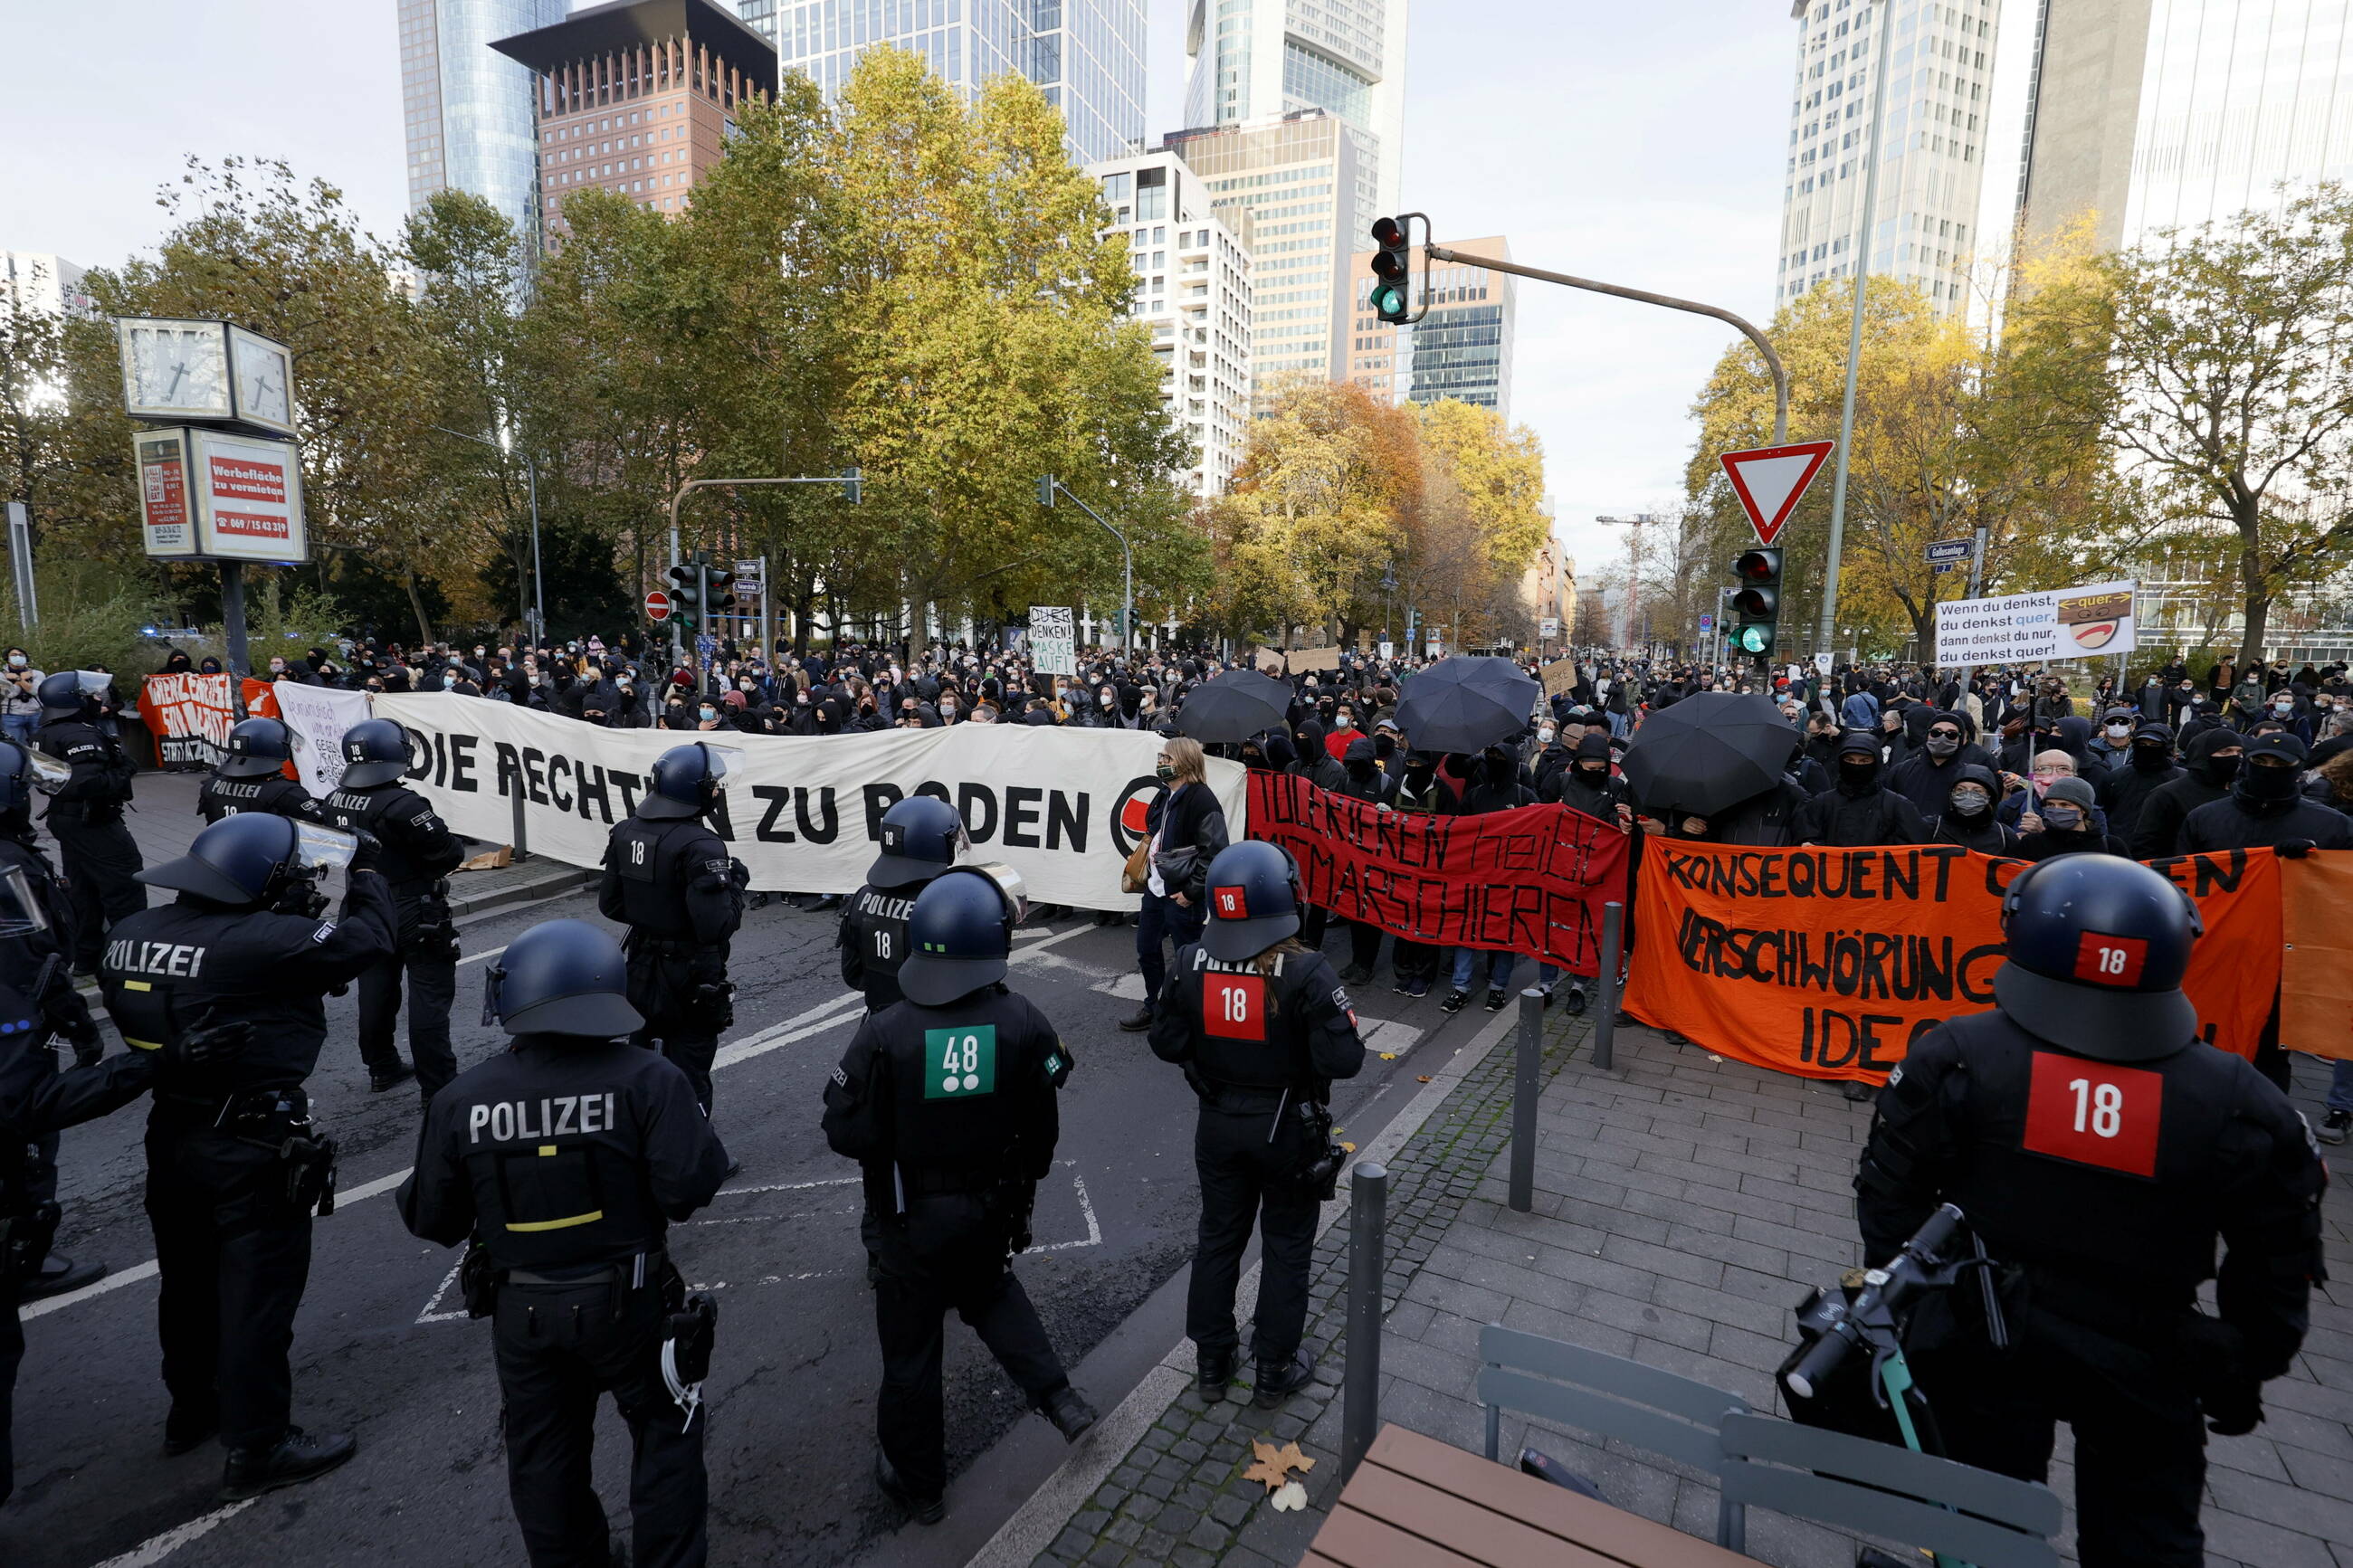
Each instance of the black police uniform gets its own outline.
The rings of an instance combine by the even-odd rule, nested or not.
[[[354,868],[339,921],[215,902],[191,893],[130,917],[109,934],[99,978],[107,1008],[128,1046],[153,1052],[198,1028],[239,1021],[252,1026],[252,1047],[235,1059],[182,1071],[162,1063],[146,1136],[146,1200],[160,1274],[159,1322],[164,1381],[174,1402],[166,1439],[218,1427],[231,1456],[269,1449],[290,1432],[291,1325],[308,1279],[311,1205],[332,1144],[311,1136],[304,1082],[314,1068],[327,1032],[322,997],[389,957],[395,945],[394,903],[381,876]]]
[[[401,1007],[404,972],[408,982],[408,1042],[419,1089],[427,1100],[458,1075],[448,1018],[455,995],[459,943],[447,900],[447,877],[464,858],[459,840],[425,798],[396,781],[358,789],[340,784],[320,802],[332,826],[373,834],[384,845],[378,863],[389,889],[396,916],[396,947],[357,976],[358,1040],[363,1060],[376,1082],[404,1076],[394,1031]]]
[[[711,1075],[720,1035],[733,1020],[727,967],[731,939],[740,925],[748,876],[716,833],[699,817],[649,819],[636,815],[614,826],[607,844],[598,902],[603,916],[628,925],[628,1000],[647,1019],[635,1042],[650,1049],[655,1044],[685,1072],[699,1103],[708,1111],[712,1098]]]
[[[262,812],[326,826],[337,826],[304,785],[278,773],[260,777],[232,777],[215,771],[200,788],[197,810],[208,825],[242,812]]]
[[[421,1132],[416,1167],[396,1195],[409,1230],[446,1247],[478,1238],[494,1272],[493,1343],[502,1392],[511,1500],[534,1568],[607,1562],[607,1518],[589,1484],[589,1453],[596,1394],[610,1391],[632,1433],[633,1562],[641,1568],[681,1568],[705,1561],[704,1418],[683,1415],[666,1387],[659,1364],[667,1317],[683,1291],[665,1250],[667,1226],[708,1204],[724,1178],[729,1159],[677,1065],[627,1042],[524,1034],[511,1050],[469,1069],[433,1099]]]
[[[14,1383],[25,1350],[16,1302],[20,1288],[37,1273],[58,1219],[51,1150],[61,1129],[108,1114],[145,1091],[153,1079],[153,1058],[145,1053],[124,1053],[104,1061],[60,1070],[46,1037],[60,1023],[58,1004],[38,1005],[17,985],[21,941],[9,938],[0,946],[0,1504],[13,1490],[11,1429]],[[69,984],[64,994],[79,1005]]]
[[[1943,1201],[1957,1205],[1996,1260],[2024,1270],[2024,1305],[2010,1311],[2014,1350],[1999,1353],[1975,1332],[1910,1357],[1953,1458],[2026,1479],[2045,1479],[2057,1421],[2073,1428],[2080,1554],[2084,1568],[2195,1568],[2205,1562],[2199,1513],[2204,1463],[2200,1405],[2221,1431],[2250,1430],[2260,1381],[2284,1372],[2306,1331],[2308,1283],[2320,1270],[2317,1204],[2323,1172],[2300,1117],[2245,1059],[2189,1038],[2167,1054],[2125,1063],[2080,1056],[1998,1012],[1951,1020],[1920,1038],[1883,1090],[1855,1184],[1867,1262],[1888,1259]],[[2216,1278],[2220,1321],[2196,1311],[2196,1291]],[[2216,1238],[2228,1249],[2217,1271]]]
[[[1187,1331],[1206,1361],[1230,1357],[1240,1342],[1233,1311],[1241,1260],[1254,1221],[1262,1233],[1262,1269],[1252,1338],[1252,1357],[1261,1367],[1289,1367],[1298,1352],[1306,1313],[1309,1268],[1322,1185],[1308,1170],[1325,1152],[1330,1082],[1360,1071],[1365,1051],[1345,991],[1322,954],[1278,947],[1263,959],[1225,962],[1194,943],[1180,950],[1162,992],[1148,1039],[1157,1058],[1182,1066],[1200,1101],[1194,1151],[1202,1206],[1187,1310]]]
[[[869,1012],[880,1013],[902,1000],[897,975],[908,952],[907,921],[921,887],[881,889],[870,883],[862,886],[845,904],[838,936],[841,976],[845,984],[864,993]]]
[[[989,984],[939,1007],[906,1001],[865,1017],[825,1090],[824,1130],[832,1150],[862,1164],[866,1203],[861,1232],[868,1252],[884,1369],[877,1417],[882,1453],[915,1500],[937,1500],[945,1485],[942,1378],[943,1314],[953,1308],[976,1332],[1038,1409],[1069,1384],[1065,1373],[1008,1259],[1026,1246],[1036,1184],[1050,1172],[1059,1132],[1057,1089],[1071,1069],[1071,1056],[1039,1008],[1000,984]]]
[[[39,749],[70,767],[70,778],[57,789],[44,819],[57,843],[76,913],[74,968],[85,973],[97,965],[107,928],[146,907],[145,889],[134,879],[143,865],[137,844],[121,818],[132,795],[133,763],[119,742],[88,719],[49,709],[38,737]]]

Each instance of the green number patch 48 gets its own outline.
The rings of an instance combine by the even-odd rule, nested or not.
[[[992,1023],[954,1028],[929,1029],[925,1033],[925,1100],[967,1099],[994,1092],[997,1031]]]

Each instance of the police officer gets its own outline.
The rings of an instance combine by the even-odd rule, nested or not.
[[[377,860],[395,902],[397,948],[358,977],[359,1045],[374,1092],[385,1092],[415,1077],[427,1100],[458,1073],[449,1028],[459,944],[447,901],[447,877],[464,858],[459,842],[427,800],[400,783],[409,765],[408,738],[397,723],[375,718],[351,727],[340,742],[345,771],[322,804],[332,826],[349,832],[365,832],[382,842]],[[393,1034],[401,1005],[404,972],[408,983],[408,1038],[414,1067],[400,1058]]]
[[[37,1277],[58,1218],[52,1157],[60,1130],[109,1114],[147,1089],[157,1063],[153,1053],[131,1052],[59,1070],[47,1037],[54,1031],[77,1038],[85,1026],[96,1037],[86,1008],[69,984],[38,999],[28,991],[58,949],[56,919],[64,901],[46,881],[46,868],[0,860],[0,1504],[14,1488],[10,1433],[14,1381],[25,1350],[17,1308],[19,1288]],[[23,787],[25,752],[13,742],[0,742],[0,798]],[[21,813],[21,799],[7,807]]]
[[[866,884],[846,903],[838,933],[843,982],[865,994],[869,1011],[879,1013],[902,999],[896,976],[907,952],[907,918],[922,888],[952,866],[970,845],[958,812],[945,802],[924,795],[901,799],[886,812],[880,827],[881,849],[869,871]]]
[[[104,1047],[97,1025],[70,979],[75,914],[65,880],[54,872],[39,847],[30,819],[30,803],[38,778],[32,754],[14,742],[0,742],[0,876],[20,872],[37,913],[12,923],[12,935],[0,942],[0,975],[8,979],[43,1025],[35,1038],[25,1041],[27,1069],[56,1063],[45,1042],[53,1036],[69,1042],[79,1066],[98,1062]],[[76,1264],[60,1254],[49,1253],[44,1258],[23,1258],[12,1289],[0,1285],[0,1297],[26,1301],[81,1288],[105,1274],[103,1263]],[[26,1150],[20,1200],[37,1205],[54,1201],[57,1184],[56,1138],[52,1133]]]
[[[666,751],[653,766],[647,790],[631,816],[614,827],[608,841],[599,894],[600,913],[628,927],[629,998],[645,1019],[636,1043],[650,1048],[658,1040],[664,1054],[682,1068],[706,1114],[712,1100],[711,1073],[720,1033],[732,1023],[732,988],[727,978],[729,940],[740,925],[748,875],[702,818],[717,805],[728,767],[726,753],[702,742]]]
[[[1866,1262],[1884,1263],[1942,1202],[1957,1205],[1996,1262],[2023,1270],[2025,1303],[2008,1324],[2014,1349],[1996,1352],[1979,1332],[1914,1359],[1953,1458],[2031,1480],[2045,1479],[2056,1421],[2073,1428],[2080,1557],[2084,1568],[2194,1568],[2205,1561],[2199,1517],[2205,1431],[2239,1436],[2261,1422],[2260,1384],[2286,1370],[2306,1331],[2309,1286],[2321,1273],[2318,1206],[2324,1171],[2299,1114],[2245,1059],[2198,1040],[2196,1013],[2179,987],[2200,922],[2187,897],[2154,870],[2111,856],[2076,855],[2035,864],[2012,881],[2003,904],[2008,958],[1993,977],[1998,1010],[1949,1020],[1921,1037],[1883,1090],[1855,1183]],[[2215,1278],[2219,1317],[2198,1310],[2197,1291]]]
[[[1097,1418],[1070,1381],[1008,1261],[1028,1246],[1037,1182],[1050,1172],[1059,1131],[1057,1091],[1071,1071],[1072,1058],[1041,1012],[1006,986],[1013,928],[1024,913],[1018,876],[1007,868],[964,866],[938,876],[917,896],[907,924],[913,950],[897,974],[904,1001],[866,1016],[825,1091],[824,1131],[833,1151],[862,1164],[866,1204],[861,1233],[868,1250],[885,1373],[878,1402],[877,1485],[925,1525],[944,1518],[942,1315],[952,1308],[972,1327],[1036,1407],[1073,1443]]]
[[[38,748],[69,768],[71,776],[57,789],[45,817],[58,846],[76,912],[72,969],[85,974],[95,969],[109,926],[146,907],[137,879],[142,861],[136,843],[121,818],[132,794],[132,763],[114,735],[101,727],[100,700],[108,679],[100,672],[65,671],[48,677],[36,689],[43,711]]]
[[[141,873],[145,883],[179,891],[177,901],[135,914],[111,932],[99,978],[107,1008],[128,1045],[140,1052],[184,1050],[190,1037],[222,1026],[248,1026],[252,1044],[234,1060],[160,1065],[148,1129],[146,1207],[155,1240],[164,1383],[173,1399],[164,1435],[167,1455],[191,1451],[216,1431],[228,1451],[221,1496],[230,1501],[310,1479],[350,1458],[356,1442],[346,1435],[310,1436],[290,1424],[292,1322],[308,1277],[312,1210],[332,1205],[333,1143],[312,1127],[304,1087],[326,1037],[323,997],[390,955],[396,940],[392,896],[372,862],[381,847],[348,835],[270,815],[242,813],[200,830],[185,856]],[[315,879],[346,859],[351,868],[340,921],[326,921]]]
[[[229,730],[225,755],[200,789],[197,809],[208,825],[239,812],[265,812],[326,825],[327,815],[303,785],[285,776],[282,769],[292,754],[291,734],[282,721],[258,715],[241,721]]]
[[[698,1394],[713,1317],[703,1297],[690,1302],[665,1250],[666,1229],[707,1205],[723,1180],[729,1159],[677,1065],[625,1040],[644,1020],[628,1000],[628,962],[610,934],[577,920],[535,925],[505,949],[485,980],[486,1010],[513,1039],[511,1050],[470,1068],[434,1098],[425,1121],[415,1169],[396,1195],[406,1225],[417,1237],[449,1247],[472,1239],[463,1268],[470,1312],[492,1317],[512,1505],[534,1568],[607,1562],[607,1516],[591,1486],[590,1458],[596,1394],[610,1391],[632,1432],[633,1535],[638,1568],[681,1568],[704,1562],[707,1483]]]
[[[1347,995],[1324,958],[1293,941],[1301,924],[1298,869],[1287,852],[1264,841],[1246,840],[1221,850],[1208,870],[1208,921],[1200,942],[1183,948],[1165,983],[1149,1040],[1156,1057],[1182,1067],[1200,1102],[1194,1151],[1202,1206],[1187,1310],[1187,1333],[1197,1345],[1198,1389],[1207,1399],[1222,1400],[1234,1374],[1240,1339],[1233,1312],[1241,1258],[1255,1222],[1263,1235],[1263,1268],[1253,1324],[1254,1405],[1268,1409],[1309,1383],[1314,1361],[1300,1350],[1307,1306],[1308,1275],[1319,1204],[1331,1196],[1338,1164],[1328,1108],[1331,1079],[1355,1077],[1365,1053]]]

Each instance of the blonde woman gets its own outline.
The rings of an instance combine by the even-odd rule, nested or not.
[[[1164,941],[1181,948],[1199,939],[1204,916],[1203,904],[1209,864],[1228,844],[1228,828],[1219,802],[1206,782],[1204,752],[1198,741],[1173,736],[1165,742],[1155,761],[1155,773],[1166,789],[1148,807],[1145,834],[1151,845],[1148,884],[1142,897],[1136,942],[1146,997],[1136,1012],[1120,1022],[1121,1030],[1136,1034],[1150,1028],[1166,974]]]

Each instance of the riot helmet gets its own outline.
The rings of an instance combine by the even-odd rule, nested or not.
[[[351,727],[342,737],[341,751],[345,766],[339,781],[343,787],[367,788],[397,781],[409,770],[411,757],[407,734],[398,723],[385,719],[369,719]]]
[[[282,721],[275,718],[258,716],[246,719],[231,728],[227,740],[227,754],[215,771],[223,778],[262,777],[279,773],[292,753],[291,732]]]
[[[1013,929],[1027,913],[1026,894],[1019,874],[1003,864],[953,866],[931,880],[917,897],[907,920],[908,954],[898,973],[898,984],[907,999],[923,1006],[942,1006],[1003,979],[1008,973]]]
[[[51,722],[94,716],[98,699],[105,690],[111,678],[103,671],[70,670],[47,676],[36,689],[36,696],[42,709],[44,721]]]
[[[233,907],[258,907],[274,903],[297,879],[316,879],[350,862],[358,841],[352,834],[267,813],[238,813],[200,829],[185,856],[137,872],[134,879],[149,885],[189,892],[214,902]]]
[[[627,997],[627,961],[619,942],[602,928],[576,919],[559,919],[536,924],[510,943],[486,968],[483,1024],[501,1026],[509,1035],[551,1034],[606,1041],[635,1032],[645,1021]]]
[[[2194,902],[2168,879],[2137,862],[2101,854],[2074,854],[2038,862],[2015,877],[2001,905],[2008,956],[1993,978],[1995,994],[2003,1014],[2032,1036],[2079,1054],[2110,1061],[2148,1060],[2169,1055],[2195,1037],[2197,1013],[2180,988],[2202,921]]]
[[[1227,963],[1247,960],[1299,931],[1302,899],[1297,866],[1290,854],[1280,847],[1260,839],[1232,843],[1214,858],[1208,871],[1208,920],[1202,935],[1202,945],[1211,957]]]
[[[733,768],[734,752],[697,741],[671,748],[658,759],[651,771],[647,792],[639,803],[635,815],[645,820],[685,819],[699,816],[712,809]]]
[[[895,803],[884,815],[880,828],[881,850],[867,873],[867,881],[876,888],[895,889],[930,881],[953,865],[969,847],[969,839],[958,811],[943,800],[919,794]]]

